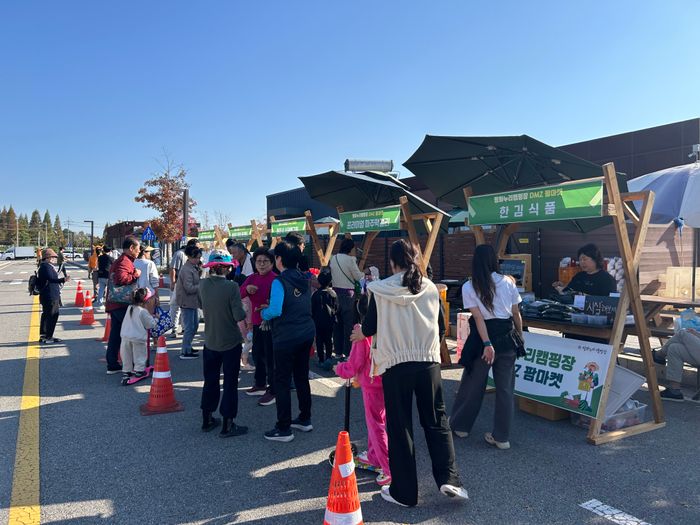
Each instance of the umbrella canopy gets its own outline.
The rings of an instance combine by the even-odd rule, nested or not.
[[[422,144],[403,165],[411,171],[433,192],[438,200],[444,200],[456,206],[465,207],[463,187],[471,187],[475,195],[486,194],[561,183],[573,180],[589,179],[602,176],[602,170],[600,166],[538,141],[529,136],[463,137],[435,136],[427,135]],[[545,227],[580,232],[586,232],[610,223],[610,218],[548,222]],[[621,192],[627,188],[618,176]]]
[[[655,194],[654,204],[651,219],[651,223],[667,223],[677,219],[683,219],[684,224],[696,228],[700,228],[700,163],[695,163],[678,166],[646,174],[629,181],[628,185],[631,191],[653,190]]]
[[[347,211],[353,211],[395,205],[399,203],[399,197],[404,196],[408,198],[410,210],[413,214],[438,212],[449,217],[448,214],[412,193],[408,190],[408,186],[391,175],[375,172],[360,172],[329,171],[318,175],[299,177],[312,199],[333,207],[341,206]],[[441,228],[446,230],[448,221],[442,221]],[[416,223],[417,230],[422,228],[422,223]]]

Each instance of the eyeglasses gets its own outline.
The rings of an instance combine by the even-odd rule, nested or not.
[[[262,265],[273,264],[267,259],[259,259],[254,263],[257,265]]]

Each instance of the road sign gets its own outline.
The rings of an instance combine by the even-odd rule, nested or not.
[[[154,232],[150,226],[147,226],[144,230],[142,234],[142,240],[145,241],[155,241],[157,237],[156,236]]]

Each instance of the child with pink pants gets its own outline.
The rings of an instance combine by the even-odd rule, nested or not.
[[[371,360],[370,356],[371,338],[368,337],[358,342],[353,343],[348,361],[337,364],[334,369],[338,376],[345,379],[354,378],[358,380],[362,391],[368,435],[368,450],[365,458],[361,453],[358,458],[362,461],[381,468],[381,472],[377,477],[377,483],[382,486],[391,484],[391,476],[388,455],[388,445],[386,429],[386,417],[382,381],[381,376],[370,377]]]

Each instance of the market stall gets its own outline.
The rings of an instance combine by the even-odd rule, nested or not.
[[[599,444],[663,427],[665,423],[649,341],[649,332],[637,282],[637,270],[654,200],[653,192],[620,193],[613,163],[603,166],[603,177],[540,187],[530,187],[502,193],[474,196],[467,187],[465,194],[468,200],[470,228],[474,229],[486,224],[505,224],[508,235],[517,231],[517,224],[531,222],[600,220],[605,217],[612,219],[623,266],[624,285],[614,308],[610,308],[609,299],[579,298],[580,311],[584,312],[586,301],[597,304],[599,311],[610,315],[581,314],[587,322],[576,322],[576,318],[563,312],[561,319],[524,317],[524,325],[564,332],[570,336],[566,339],[538,334],[526,334],[527,355],[519,366],[516,381],[516,393],[531,400],[589,417],[588,442]],[[608,404],[624,403],[623,394],[612,387],[615,375],[624,373],[615,367],[617,355],[621,350],[629,306],[638,332],[646,380],[652,400],[653,420],[602,433],[600,428],[611,414],[606,411]],[[630,242],[627,220],[634,225],[634,240]],[[632,202],[641,202],[639,215],[633,208]],[[551,307],[543,302],[545,309]]]
[[[232,226],[229,222],[228,227],[228,237],[240,242],[246,242],[246,250],[251,251],[256,242],[258,246],[264,246],[264,237],[268,232],[264,224],[258,224],[256,220],[251,220],[250,225],[236,226]]]

